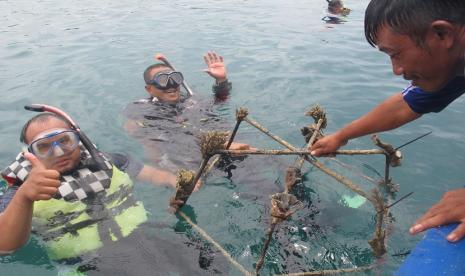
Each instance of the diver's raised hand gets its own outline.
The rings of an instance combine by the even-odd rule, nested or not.
[[[30,153],[25,153],[24,155],[27,160],[31,163],[32,168],[26,180],[20,187],[17,192],[25,198],[30,201],[44,200],[48,200],[52,198],[57,192],[60,185],[60,179],[59,181],[60,173],[55,170],[48,170],[45,166],[34,154]]]
[[[216,79],[217,82],[221,82],[225,80],[227,78],[227,74],[225,65],[223,61],[223,57],[219,55],[218,56],[215,52],[209,51],[204,56],[204,60],[208,68],[203,70],[211,76]]]
[[[462,188],[446,192],[438,203],[433,206],[419,219],[415,223],[409,230],[413,235],[434,227],[458,222],[460,224],[447,236],[447,240],[451,242],[456,242],[465,237],[465,188]]]
[[[347,144],[348,140],[341,138],[339,134],[338,133],[334,133],[334,134],[329,135],[322,138],[313,144],[310,150],[311,154],[315,156],[320,156],[328,154],[334,152],[342,146],[346,144]]]

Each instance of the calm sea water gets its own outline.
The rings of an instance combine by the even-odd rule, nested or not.
[[[322,21],[326,4],[325,0],[269,1],[86,1],[4,1],[0,2],[0,92],[0,126],[2,130],[0,164],[5,167],[21,148],[18,138],[22,125],[33,114],[22,109],[28,103],[45,103],[63,108],[80,123],[82,129],[105,151],[125,151],[142,160],[150,160],[141,146],[124,132],[122,111],[129,102],[146,96],[141,75],[146,66],[152,64],[154,53],[163,52],[183,74],[200,97],[210,97],[212,81],[204,72],[202,53],[212,49],[224,56],[233,88],[231,99],[218,109],[233,124],[235,107],[248,106],[252,117],[296,146],[304,143],[298,129],[310,121],[303,114],[308,106],[318,102],[325,107],[329,118],[328,133],[333,131],[368,111],[385,98],[406,86],[407,82],[393,76],[387,57],[368,46],[363,35],[363,18],[367,0],[345,2],[352,11],[343,25],[329,25]],[[279,227],[266,259],[263,275],[269,274],[363,266],[374,263],[367,241],[371,238],[374,225],[372,208],[366,204],[357,209],[346,208],[340,201],[342,195],[353,195],[339,184],[316,170],[306,167],[307,177],[301,195],[306,207]],[[398,145],[430,130],[434,131],[428,137],[405,148],[403,167],[392,169],[394,181],[400,184],[399,196],[414,191],[414,195],[392,209],[395,220],[388,242],[388,251],[377,272],[390,275],[403,261],[403,257],[391,256],[410,250],[420,238],[408,235],[408,227],[447,190],[464,186],[464,155],[463,100],[459,99],[441,114],[428,115],[400,129],[381,135],[385,141]],[[293,158],[252,156],[239,163],[230,180],[222,172],[214,172],[206,181],[205,187],[191,197],[185,211],[245,268],[253,272],[269,221],[269,195],[283,190],[283,173]],[[241,275],[212,245],[206,242],[180,218],[165,212],[173,190],[140,185],[136,193],[150,213],[149,221],[132,241],[127,241],[115,251],[103,252],[97,265],[101,274],[143,275],[163,270],[182,275],[191,271],[200,274],[215,273]],[[27,246],[10,256],[1,257],[0,275],[58,275],[73,269],[48,260],[41,244],[33,239]],[[249,127],[242,127],[238,139],[259,147],[278,148],[275,144]],[[383,172],[383,159],[362,157],[342,159],[372,176],[377,175],[364,164]],[[367,189],[371,186],[355,174],[331,163],[326,163],[342,174],[346,174]],[[346,148],[374,148],[368,137],[350,141]],[[181,250],[188,257],[176,258]]]

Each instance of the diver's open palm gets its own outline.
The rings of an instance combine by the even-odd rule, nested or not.
[[[206,63],[208,67],[208,69],[203,70],[218,81],[222,81],[227,78],[227,74],[225,65],[223,59],[223,57],[218,55],[214,52],[206,52],[208,53],[204,55],[205,64]]]

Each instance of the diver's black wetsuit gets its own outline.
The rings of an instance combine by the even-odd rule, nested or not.
[[[194,169],[198,168],[200,161],[200,152],[194,136],[198,134],[202,131],[215,130],[230,130],[230,125],[225,125],[221,115],[226,110],[221,108],[221,103],[228,98],[232,83],[228,82],[227,85],[217,86],[213,86],[214,99],[198,99],[197,97],[183,98],[177,104],[164,103],[160,102],[153,98],[145,99],[129,104],[126,108],[124,114],[127,119],[135,122],[139,126],[135,132],[130,134],[135,138],[143,145],[151,162],[164,169],[174,172],[179,168]]]

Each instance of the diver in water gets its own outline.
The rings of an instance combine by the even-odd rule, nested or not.
[[[342,0],[325,0],[328,2],[327,15],[321,19],[327,23],[334,24],[340,24],[346,21],[344,18],[349,14],[351,10],[348,8],[344,7],[343,2]]]
[[[56,108],[43,105],[31,105],[27,109],[43,112],[29,120],[24,126],[20,138],[27,148],[24,152],[19,153],[15,160],[1,173],[3,179],[10,185],[0,200],[0,252],[4,254],[10,253],[18,249],[28,242],[32,228],[43,240],[51,260],[66,260],[90,253],[105,245],[109,245],[128,236],[143,223],[147,220],[147,213],[142,202],[135,198],[133,192],[134,184],[132,179],[157,185],[175,186],[176,178],[170,173],[143,164],[126,155],[120,154],[110,154],[99,152],[82,131],[67,114]]]
[[[144,72],[143,75],[145,83],[145,89],[150,96],[148,100],[153,102],[158,101],[158,102],[175,104],[186,99],[182,97],[180,87],[185,84],[183,74],[180,72],[175,70],[166,63],[158,63],[149,66]],[[232,83],[228,81],[226,68],[224,62],[223,57],[218,55],[214,52],[209,52],[204,55],[204,60],[209,69],[203,70],[216,80],[212,88],[216,100],[225,100],[229,94],[232,87]],[[189,87],[187,92],[188,96],[192,96],[193,93]]]
[[[142,144],[146,155],[151,162],[172,172],[176,172],[179,168],[198,169],[201,161],[200,151],[194,136],[203,131],[214,130],[229,130],[229,127],[217,111],[216,107],[221,107],[229,95],[233,85],[228,81],[226,68],[223,57],[213,52],[209,52],[204,55],[204,60],[207,67],[204,71],[214,78],[214,83],[212,89],[213,97],[202,98],[195,95],[185,81],[182,73],[178,71],[162,56],[156,57],[164,62],[150,65],[145,69],[143,76],[148,97],[129,104],[125,111],[126,122],[125,127],[128,133]],[[199,267],[205,270],[214,270],[216,265],[222,263],[214,258],[215,254],[211,246],[199,241],[195,236],[187,231],[188,240],[187,244],[194,245],[200,249],[198,257]],[[232,162],[225,162],[223,158],[219,165],[231,175],[230,170],[236,168]],[[230,149],[250,149],[249,145],[240,143],[232,143]]]
[[[213,52],[209,52],[204,55],[204,60],[208,68],[203,70],[214,78],[215,82],[212,88],[214,97],[212,102],[206,103],[196,97],[190,97],[193,93],[186,84],[182,73],[173,69],[171,65],[166,62],[150,65],[144,72],[145,89],[150,97],[130,104],[126,109],[125,115],[128,120],[125,124],[125,129],[143,145],[147,154],[153,162],[174,172],[181,167],[197,168],[200,162],[195,156],[199,156],[196,151],[193,155],[192,150],[198,147],[192,136],[207,130],[225,130],[225,125],[219,114],[213,108],[215,104],[219,105],[228,98],[232,85],[227,78],[227,73],[223,57]],[[250,149],[249,145],[241,143],[233,143],[230,149]],[[186,89],[186,93],[182,93],[182,87]]]

